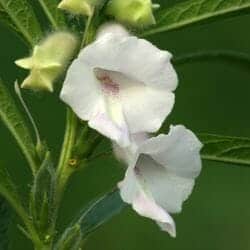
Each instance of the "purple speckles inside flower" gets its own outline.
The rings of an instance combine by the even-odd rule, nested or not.
[[[104,94],[115,96],[118,96],[120,88],[119,84],[114,80],[109,72],[105,70],[97,69],[95,71],[96,78],[100,81],[101,84],[101,88]]]

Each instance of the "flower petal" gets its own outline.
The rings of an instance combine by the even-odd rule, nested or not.
[[[182,208],[182,204],[188,197],[191,193],[194,185],[194,179],[183,178],[175,175],[170,172],[166,171],[166,169],[151,158],[150,156],[141,154],[139,157],[135,167],[136,172],[139,180],[144,190],[151,194],[157,204],[163,208],[170,213],[179,213]]]
[[[123,146],[126,146],[130,143],[127,125],[124,119],[122,108],[119,100],[104,94],[102,90],[101,84],[97,79],[95,75],[95,69],[86,64],[84,60],[80,55],[72,64],[69,69],[64,85],[61,92],[61,99],[70,106],[80,119],[89,121],[89,126]]]
[[[103,105],[103,100],[101,90],[99,86],[99,83],[95,77],[90,67],[82,62],[81,57],[78,57],[72,64],[69,69],[61,92],[60,96],[62,100],[70,106],[80,119],[85,120],[89,120],[99,111],[99,107]]]
[[[200,174],[202,163],[201,165],[200,151],[202,147],[201,143],[195,135],[189,130],[184,127],[185,126],[171,126],[170,131],[168,135],[161,135],[152,138],[146,141],[139,149],[141,154],[147,154],[151,156],[157,163],[164,166],[167,171],[181,177],[186,178],[195,178]]]
[[[113,151],[117,159],[121,161],[130,165],[131,162],[134,161],[134,158],[137,150],[140,144],[141,145],[147,138],[148,140],[149,136],[147,133],[140,133],[136,134],[132,134],[130,137],[130,145],[127,147],[122,147],[118,144],[115,142],[112,143],[113,149]]]
[[[145,84],[155,87],[162,87],[170,91],[176,90],[178,80],[177,75],[170,61],[172,56],[169,52],[160,50],[149,42],[143,39],[139,39],[133,36],[123,37],[119,35],[109,33],[100,38],[95,42],[86,47],[81,53],[81,57],[85,59],[90,66],[102,68],[107,70],[120,72],[127,76]]]
[[[173,107],[175,98],[174,94],[163,89],[157,88],[152,88],[148,86],[144,85],[135,85],[130,87],[124,88],[121,89],[121,97],[123,108],[124,114],[129,127],[130,133],[137,133],[143,131],[152,132],[156,132],[162,125],[165,119],[170,113]]]
[[[107,110],[107,108],[105,108],[105,104],[103,104],[99,109],[98,113],[89,120],[89,126],[94,129],[95,129],[99,132],[105,136],[109,137],[110,139],[114,141],[118,144],[124,147],[128,146],[130,143],[130,138],[128,130],[125,122],[121,116],[120,120],[121,118],[120,123],[116,123],[112,118]],[[112,109],[118,108],[119,110],[119,105],[113,104]]]
[[[142,189],[134,172],[132,168],[128,168],[125,179],[119,185],[121,196],[123,200],[127,203],[132,204],[133,209],[140,215],[154,220],[160,225],[162,229],[168,232],[172,237],[176,236],[175,224],[171,216],[162,208],[156,204],[153,198],[149,195]]]

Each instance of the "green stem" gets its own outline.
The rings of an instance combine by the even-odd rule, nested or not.
[[[174,57],[172,60],[173,64],[180,65],[196,61],[203,61],[214,59],[221,59],[233,61],[237,61],[246,64],[250,64],[250,55],[246,54],[246,53],[234,51],[226,50],[214,50],[210,51],[198,51],[193,53],[189,53],[181,56]]]
[[[67,181],[70,176],[74,171],[74,169],[70,167],[69,166],[69,160],[70,160],[75,141],[77,126],[77,122],[78,120],[76,116],[71,109],[67,108],[67,112],[66,125],[65,135],[63,144],[60,158],[59,163],[57,169],[57,189],[58,195],[57,193],[58,198],[57,198],[59,203],[60,198],[58,197],[61,197],[64,190],[64,187],[67,182]]]
[[[55,30],[58,30],[59,28],[59,27],[56,21],[53,16],[49,10],[47,6],[44,2],[43,0],[39,0],[39,2],[42,8],[43,9],[45,14],[49,20]]]
[[[81,44],[81,48],[82,48],[92,40],[92,34],[89,33],[91,33],[90,29],[91,31],[91,25],[93,20],[94,14],[94,10],[91,15],[88,18],[86,24],[84,33],[83,38]]]

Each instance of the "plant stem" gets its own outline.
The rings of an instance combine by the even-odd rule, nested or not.
[[[59,28],[57,23],[50,11],[47,6],[43,0],[39,0],[39,2],[45,14],[49,20],[55,30],[58,30]]]
[[[81,48],[82,48],[92,40],[92,34],[90,34],[91,32],[91,25],[93,20],[94,14],[94,10],[91,15],[88,18],[86,24],[84,33],[83,38],[81,44]]]
[[[56,188],[57,196],[57,203],[59,203],[63,192],[64,191],[64,187],[67,182],[67,181],[70,176],[74,171],[74,169],[69,166],[69,160],[70,160],[75,141],[77,126],[77,122],[78,120],[76,116],[70,108],[67,108],[67,112],[66,125],[65,135],[63,144],[60,158],[58,167],[57,168],[57,190]]]

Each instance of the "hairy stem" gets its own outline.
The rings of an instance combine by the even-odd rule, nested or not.
[[[72,150],[74,146],[76,134],[77,126],[77,118],[76,116],[71,109],[67,108],[67,112],[66,125],[65,135],[63,144],[60,158],[59,163],[57,169],[57,187],[56,191],[57,199],[56,199],[58,204],[59,203],[66,184],[68,179],[70,176],[74,171],[74,169],[69,166],[69,162],[71,158]]]

